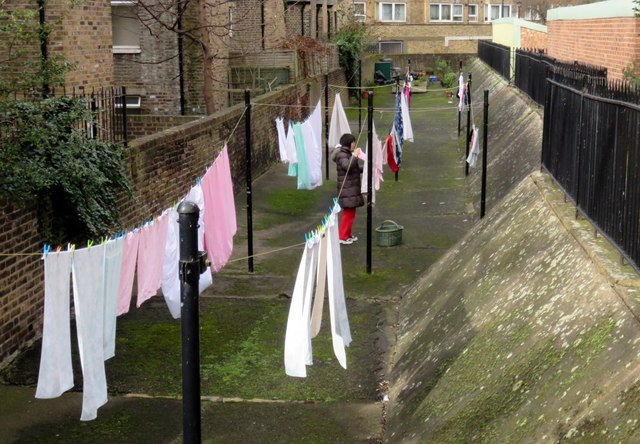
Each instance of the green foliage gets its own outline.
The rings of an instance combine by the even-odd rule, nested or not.
[[[640,87],[640,64],[634,61],[624,67],[622,71],[624,79],[632,85],[636,87]]]
[[[92,122],[92,116],[83,100],[67,97],[54,97],[36,101],[0,100],[0,144],[2,151],[0,158],[0,197],[6,201],[19,205],[35,201],[38,207],[39,221],[47,242],[56,243],[71,240],[84,240],[108,234],[117,226],[117,198],[121,191],[131,189],[123,167],[124,148],[118,145],[87,138],[83,128],[84,122]]]
[[[441,83],[444,88],[449,88],[453,87],[456,81],[457,76],[456,75],[453,71],[450,71],[445,73]]]
[[[357,86],[358,74],[358,70],[360,66],[360,61],[368,40],[367,28],[361,22],[352,21],[336,33],[332,40],[337,46],[339,57],[339,63],[346,75],[348,86],[353,87]]]

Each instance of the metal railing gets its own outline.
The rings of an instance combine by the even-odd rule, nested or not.
[[[549,56],[542,50],[520,48],[515,50],[515,85],[537,103],[542,106],[544,105],[547,84],[546,80],[549,75],[551,68],[555,67],[562,70],[564,77],[577,79],[582,82],[586,76],[590,79],[591,83],[605,85],[607,80],[607,68],[576,62],[563,62]]]
[[[509,47],[484,40],[478,40],[478,57],[497,72],[503,77],[508,80],[510,79],[510,63],[511,51]]]
[[[99,140],[126,145],[128,141],[126,119],[126,109],[121,105],[125,102],[126,87],[109,87],[89,90],[72,88],[48,88],[47,97],[64,96],[83,100],[87,108],[91,113],[91,118],[83,121],[75,122],[75,128],[86,132],[87,138]],[[23,93],[15,92],[12,95],[14,100],[37,101],[42,99],[41,95],[27,92]]]
[[[557,66],[550,69],[546,90],[542,154],[542,164],[564,190],[580,212],[596,226],[599,231],[618,247],[622,255],[638,269],[640,259],[640,91],[625,82],[604,82],[600,79],[576,74],[572,67]]]

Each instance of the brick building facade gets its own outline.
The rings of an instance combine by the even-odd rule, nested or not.
[[[640,63],[640,19],[635,17],[633,0],[611,0],[591,4],[571,7],[558,8],[549,10],[547,15],[548,37],[548,52],[550,56],[562,60],[571,61],[575,60],[586,63],[603,66],[608,69],[608,79],[623,79],[623,69],[634,63]]]

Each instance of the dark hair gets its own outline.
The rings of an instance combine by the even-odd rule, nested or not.
[[[341,146],[348,147],[350,148],[352,143],[356,141],[356,139],[352,134],[346,133],[341,136],[340,141]]]

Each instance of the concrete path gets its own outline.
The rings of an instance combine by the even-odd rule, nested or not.
[[[303,233],[318,225],[336,193],[334,168],[331,164],[331,180],[315,191],[298,191],[283,165],[277,165],[253,183],[255,273],[247,273],[245,194],[237,196],[239,231],[232,261],[214,279],[214,285],[201,297],[201,348],[203,411],[203,438],[205,442],[378,442],[383,438],[386,385],[385,362],[388,343],[392,340],[398,299],[414,281],[471,227],[476,216],[470,212],[472,206],[465,193],[461,148],[456,133],[456,113],[442,91],[414,95],[412,103],[415,143],[407,143],[398,183],[387,169],[374,211],[373,228],[388,218],[404,226],[402,246],[377,247],[374,239],[372,276],[365,273],[366,208],[359,209],[354,230],[360,241],[342,248],[345,284],[353,341],[347,352],[348,370],[341,369],[332,353],[326,312],[322,333],[313,341],[314,364],[305,380],[284,376],[283,343],[290,298],[302,247],[285,248],[303,241]],[[37,401],[33,397],[39,362],[39,343],[19,357],[2,375],[7,384],[0,386],[0,442],[175,442],[181,438],[180,324],[171,319],[161,297],[155,297],[140,309],[119,318],[116,357],[107,362],[110,402],[100,410],[97,421],[80,423],[81,393],[70,392],[55,400]],[[376,108],[393,108],[393,96],[388,89],[375,92]],[[381,136],[389,127],[393,114],[375,112],[374,120]],[[82,379],[75,353],[76,389],[81,390]],[[349,112],[353,130],[357,134],[357,113]],[[366,129],[359,144],[364,147]]]

